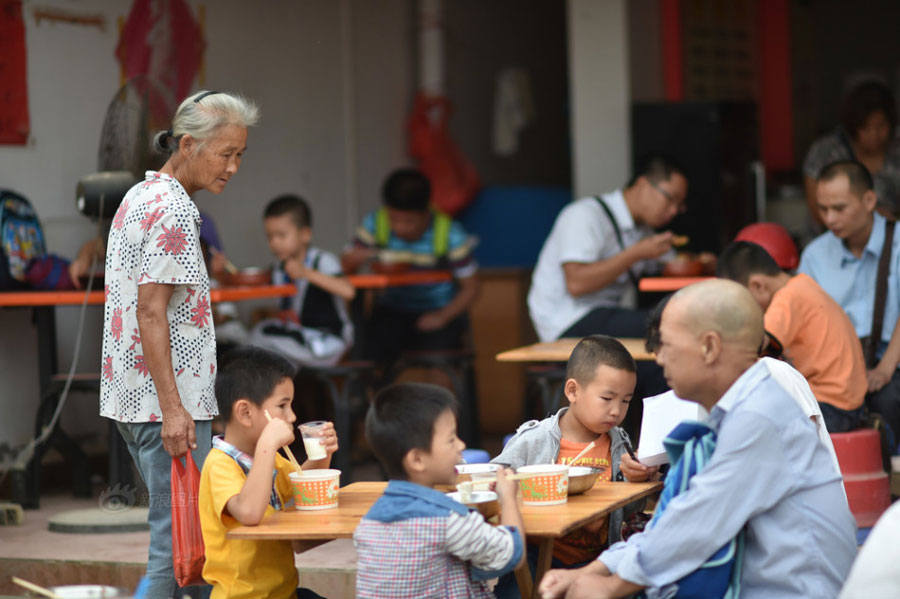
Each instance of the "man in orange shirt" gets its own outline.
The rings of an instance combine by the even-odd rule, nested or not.
[[[804,274],[791,275],[783,271],[762,247],[754,243],[739,241],[726,248],[718,262],[718,276],[736,281],[747,288],[765,312],[764,323],[767,334],[776,338],[784,347],[785,355],[806,378],[819,403],[828,432],[845,432],[856,428],[862,415],[862,406],[867,389],[866,371],[862,349],[851,321],[841,307],[810,277]]]

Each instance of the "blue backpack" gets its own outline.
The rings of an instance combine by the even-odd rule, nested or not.
[[[0,189],[0,291],[31,289],[67,289],[73,286],[68,275],[68,260],[47,253],[44,235],[36,213],[28,200],[22,196],[9,190]]]
[[[692,421],[683,421],[672,430],[663,442],[672,466],[665,478],[664,486],[655,513],[648,526],[652,528],[673,498],[688,489],[691,477],[700,472],[713,456],[717,440],[716,433],[704,423]],[[742,529],[738,535],[720,548],[695,571],[677,581],[678,589],[675,599],[737,599],[740,595],[740,585],[743,561],[745,534]]]
[[[26,273],[31,259],[46,255],[46,247],[44,235],[36,213],[26,198],[12,191],[0,189],[0,290],[23,289],[27,287]]]

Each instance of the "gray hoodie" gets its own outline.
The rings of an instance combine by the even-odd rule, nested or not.
[[[541,421],[534,420],[528,421],[521,425],[500,454],[491,461],[495,463],[508,464],[515,469],[525,465],[556,463],[560,448],[561,432],[559,425],[560,418],[570,408],[564,407],[554,415]],[[610,437],[611,471],[610,481],[624,480],[619,468],[621,457],[625,451],[625,442],[629,437],[621,427],[614,427],[608,433]],[[628,515],[643,509],[646,500],[640,500],[614,511],[610,514],[608,544],[611,545],[620,540],[621,525],[627,511]]]

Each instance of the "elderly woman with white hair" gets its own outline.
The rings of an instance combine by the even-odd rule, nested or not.
[[[237,172],[247,145],[247,129],[258,121],[258,108],[248,100],[230,93],[203,91],[185,99],[178,108],[170,130],[156,134],[154,147],[171,156],[158,172],[151,171],[125,195],[115,215],[108,238],[105,271],[106,295],[103,337],[100,414],[114,420],[149,491],[149,521],[151,534],[147,575],[150,583],[146,598],[171,598],[177,589],[173,571],[170,500],[170,474],[173,457],[190,453],[200,469],[211,446],[211,420],[218,412],[214,391],[216,347],[210,304],[209,279],[199,241],[200,215],[190,196],[204,189],[218,195]]]

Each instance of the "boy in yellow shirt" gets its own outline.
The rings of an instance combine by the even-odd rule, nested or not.
[[[226,532],[241,525],[256,525],[266,516],[277,510],[292,509],[292,491],[288,473],[295,471],[290,462],[279,455],[278,449],[294,441],[293,423],[296,419],[291,407],[294,391],[293,379],[294,368],[281,356],[263,349],[248,347],[230,352],[216,377],[215,390],[220,412],[226,424],[224,437],[214,437],[211,450],[203,466],[199,494],[199,509],[206,554],[203,578],[213,586],[211,599],[264,597],[284,599],[298,597],[298,577],[291,543],[287,541],[264,541],[227,539]],[[302,464],[304,469],[328,468],[332,454],[338,450],[338,441],[332,424],[327,422],[324,442],[327,457]],[[303,596],[316,596],[303,589]]]

